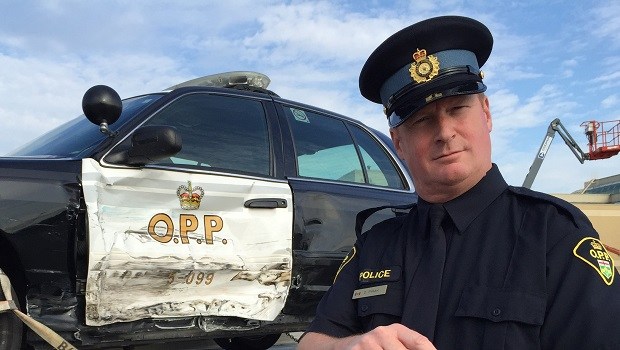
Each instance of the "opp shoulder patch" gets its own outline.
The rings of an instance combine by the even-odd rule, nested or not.
[[[585,237],[575,247],[573,250],[574,255],[592,267],[601,277],[607,285],[611,285],[613,282],[615,274],[615,270],[614,261],[607,251],[605,247],[598,239],[591,237]]]
[[[334,282],[335,282],[340,272],[345,266],[347,264],[355,257],[356,253],[356,248],[354,245],[350,252],[346,255],[337,271],[335,276],[334,278]]]

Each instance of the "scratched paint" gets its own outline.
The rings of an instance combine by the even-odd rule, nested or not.
[[[273,320],[283,308],[291,282],[292,255],[291,248],[292,207],[273,209],[247,209],[242,206],[246,200],[256,198],[282,198],[293,204],[288,184],[203,174],[172,173],[154,169],[117,169],[103,168],[90,159],[83,162],[84,189],[89,223],[89,267],[86,288],[86,321],[88,325],[101,325],[150,318],[166,318],[196,316],[230,316],[260,320]],[[176,191],[180,185],[187,184],[188,180],[205,190],[199,210],[185,210],[180,207]],[[149,228],[149,221],[158,213],[166,219]]]

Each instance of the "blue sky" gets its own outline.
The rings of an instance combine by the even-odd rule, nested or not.
[[[381,107],[362,98],[358,89],[359,72],[369,54],[392,33],[410,24],[429,17],[452,14],[469,16],[484,22],[494,35],[495,43],[490,59],[483,68],[494,121],[493,158],[511,185],[521,185],[551,121],[558,117],[585,151],[588,147],[580,123],[589,120],[620,120],[620,2],[616,1],[379,1],[151,1],[0,0],[0,154],[4,154],[58,125],[81,114],[81,96],[91,85],[104,84],[114,87],[123,98],[162,89],[197,77],[226,71],[249,70],[265,73],[271,78],[270,88],[282,97],[314,105],[356,118],[384,132],[388,131]],[[620,174],[620,156],[580,164],[557,135],[533,186],[537,190],[554,193],[565,193],[581,188],[586,180]]]

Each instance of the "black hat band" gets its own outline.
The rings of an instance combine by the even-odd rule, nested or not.
[[[389,127],[394,128],[405,122],[409,117],[429,103],[444,97],[480,93],[486,91],[486,85],[480,81],[473,81],[463,83],[461,79],[456,85],[452,84],[452,86],[431,94],[424,98],[417,97],[417,94],[410,93],[409,95],[406,94],[399,98],[399,104],[389,111],[386,111]]]

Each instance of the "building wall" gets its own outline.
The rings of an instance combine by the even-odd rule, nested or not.
[[[618,201],[618,196],[612,195],[606,195],[576,194],[564,195],[554,194],[554,196],[561,198],[570,202],[576,206],[586,214],[599,234],[602,243],[610,247],[610,252],[616,263],[620,263],[620,255],[614,254],[611,250],[620,250],[620,201]]]

